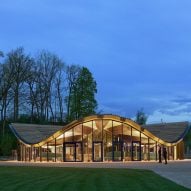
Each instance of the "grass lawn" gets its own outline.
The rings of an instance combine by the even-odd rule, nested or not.
[[[187,191],[190,189],[187,189],[159,176],[151,171],[145,170],[121,169],[101,169],[79,168],[57,168],[49,167],[51,168],[39,167],[0,167],[0,191],[94,191],[98,190],[103,191]]]

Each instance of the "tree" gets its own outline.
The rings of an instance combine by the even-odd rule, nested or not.
[[[7,63],[4,63],[0,65],[0,102],[1,120],[3,121],[2,126],[2,135],[4,136],[5,129],[5,125],[7,116],[7,110],[8,106],[13,98],[12,94],[11,90],[10,92],[12,86],[14,82],[14,78],[13,80],[12,75],[13,72],[11,68],[8,68],[8,67]]]
[[[63,98],[63,85],[64,77],[63,79],[64,74],[63,70],[64,64],[62,64],[59,69],[56,75],[55,82],[55,96],[56,94],[55,101],[55,108],[58,103],[59,115],[60,116],[56,116],[56,107],[55,110],[55,121],[56,119],[57,118],[59,122],[63,123],[64,113]]]
[[[24,53],[24,49],[21,47],[14,50],[9,53],[8,54],[7,65],[8,69],[7,69],[9,74],[10,72],[12,76],[12,80],[14,80],[14,84],[13,82],[12,87],[14,94],[14,121],[16,121],[18,120],[19,112],[19,100],[22,87],[25,82],[26,82],[30,75],[30,72],[33,61],[32,58]]]
[[[38,58],[36,60],[37,70],[37,74],[38,74],[36,87],[37,95],[37,99],[39,100],[39,104],[40,118],[42,121],[43,117],[47,122],[49,119],[51,113],[51,119],[55,119],[55,113],[53,107],[53,103],[55,103],[56,96],[55,95],[61,94],[61,79],[58,80],[58,78],[61,78],[62,72],[61,72],[64,66],[63,62],[54,54],[51,53],[47,51],[41,51],[39,54]],[[59,88],[59,90],[53,91],[54,87]]]
[[[28,94],[27,98],[28,100],[28,104],[30,108],[29,111],[30,109],[30,117],[31,117],[30,119],[31,123],[35,120],[39,120],[40,116],[39,108],[39,104],[38,95],[37,86],[39,75],[36,63],[34,62],[33,66],[30,72],[31,72],[30,76],[27,81],[27,86],[28,84],[27,90],[28,88]]]
[[[71,120],[77,119],[96,113],[97,103],[96,99],[95,98],[95,94],[97,93],[97,89],[96,86],[97,86],[96,82],[92,76],[92,74],[86,67],[82,67],[82,68],[79,73],[79,75],[73,87],[72,86],[71,97],[70,111],[71,113]]]
[[[136,117],[136,121],[139,125],[143,125],[146,124],[147,118],[146,114],[143,112],[143,109],[141,109],[137,111]]]
[[[70,65],[72,66],[67,66],[66,71],[66,88],[67,94],[65,98],[66,107],[67,111],[65,112],[67,112],[66,121],[69,122],[72,120],[71,107],[72,103],[71,105],[72,95],[74,91],[77,79],[81,70],[80,66],[76,65]]]
[[[4,135],[5,120],[9,119],[15,121],[26,119],[31,122],[45,123],[50,122],[68,122],[72,120],[92,114],[94,114],[97,107],[97,102],[95,99],[95,95],[97,92],[96,83],[92,76],[91,72],[87,68],[76,65],[65,66],[62,60],[56,55],[48,51],[44,51],[39,52],[38,56],[34,58],[24,52],[24,49],[21,47],[11,51],[7,55],[0,51],[0,57],[3,61],[0,60],[0,119],[2,122],[2,131]],[[65,113],[66,111],[66,119],[65,117]]]

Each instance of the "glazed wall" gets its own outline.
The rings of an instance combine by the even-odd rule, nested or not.
[[[151,138],[145,135],[144,133],[125,123],[113,120],[99,119],[83,122],[73,127],[66,131],[61,135],[49,142],[40,147],[28,147],[25,145],[21,144],[21,160],[26,161],[49,161],[76,162],[88,162],[117,161],[125,161],[158,160],[158,143]],[[174,153],[176,152],[175,147],[168,147],[168,159],[175,159]]]

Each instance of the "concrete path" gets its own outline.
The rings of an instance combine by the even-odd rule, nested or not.
[[[31,166],[52,167],[71,167],[92,168],[121,168],[142,169],[146,169],[151,170],[158,174],[175,182],[181,185],[191,189],[191,160],[183,160],[181,161],[168,161],[168,165],[162,164],[160,164],[156,162],[137,162],[133,161],[129,162],[105,162],[97,163],[99,162],[91,163],[93,162],[87,163],[83,162],[73,163],[68,162],[64,163],[59,162],[53,163],[55,162],[48,162],[50,163],[44,162],[40,163],[38,162],[34,163],[24,162],[18,162],[8,161],[6,162],[0,161],[0,166]]]

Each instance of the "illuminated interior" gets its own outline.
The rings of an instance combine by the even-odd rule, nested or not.
[[[20,140],[20,161],[33,161],[72,162],[99,162],[122,161],[141,161],[158,160],[158,146],[166,147],[168,151],[168,159],[171,160],[181,159],[182,156],[177,154],[181,148],[182,141],[181,139],[173,143],[166,142],[163,140],[157,137],[131,120],[111,115],[105,115],[101,116],[93,116],[87,117],[82,120],[76,121],[64,127],[60,130],[56,132],[51,136],[35,144],[27,144]]]

